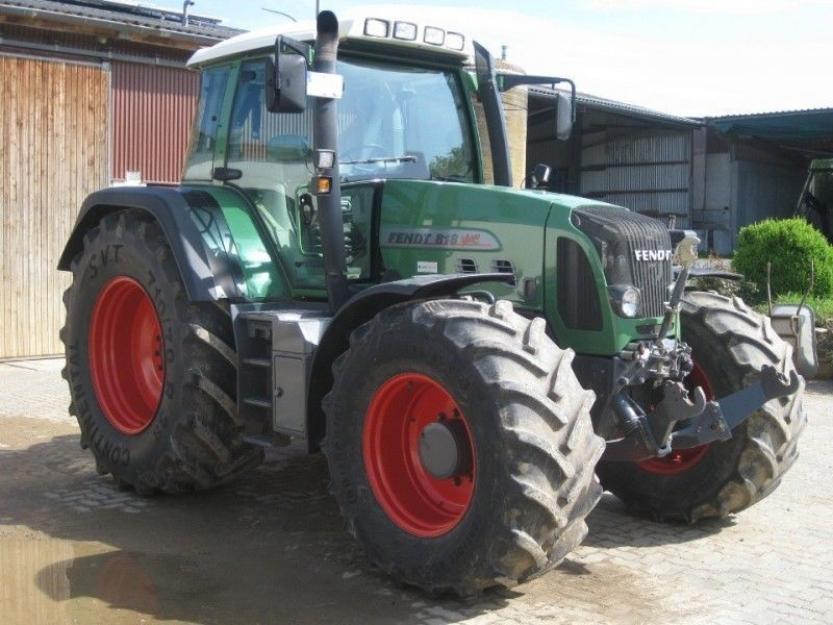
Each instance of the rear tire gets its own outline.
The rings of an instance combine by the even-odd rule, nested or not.
[[[365,549],[372,562],[402,582],[430,591],[469,595],[498,584],[513,585],[549,571],[583,540],[587,532],[585,519],[602,494],[594,470],[605,443],[594,434],[589,413],[595,395],[580,386],[571,367],[573,351],[559,349],[546,335],[543,319],[528,320],[514,313],[508,301],[492,305],[460,300],[439,300],[393,306],[353,332],[349,350],[338,358],[333,368],[335,384],[323,403],[328,418],[324,450],[331,470],[332,488],[350,530]],[[365,434],[378,402],[378,392],[405,375],[430,380],[444,388],[465,418],[474,457],[473,490],[469,500],[453,500],[450,507],[465,501],[465,510],[452,523],[445,519],[415,534],[400,515],[390,514],[390,498],[408,490],[407,477],[392,477],[393,488],[384,495],[374,479],[373,457],[368,458]],[[401,400],[387,417],[394,419],[414,403]],[[397,445],[395,437],[387,437],[389,445]],[[416,459],[410,469],[421,471]]]
[[[120,487],[133,486],[138,493],[148,496],[157,490],[172,493],[210,488],[229,480],[261,463],[263,451],[241,441],[242,424],[238,423],[235,398],[236,378],[236,358],[229,312],[217,304],[188,303],[173,255],[159,226],[148,216],[137,209],[109,214],[85,234],[83,250],[72,260],[73,283],[63,296],[68,318],[60,336],[65,346],[67,364],[62,373],[69,385],[72,400],[69,411],[79,419],[82,447],[92,449],[99,473],[111,473]],[[107,287],[120,282],[133,284],[149,298],[161,331],[159,368],[164,371],[155,405],[137,427],[125,427],[134,423],[118,409],[136,395],[129,387],[129,379],[118,375],[114,384],[125,389],[108,395],[93,374],[106,375],[111,358],[118,362],[143,339],[131,335],[133,326],[116,316],[106,321],[116,329],[110,331],[109,352],[96,348],[89,335],[108,335],[98,329],[96,312],[108,292]],[[127,311],[135,307],[129,304],[123,307]]]
[[[621,462],[600,462],[598,471],[602,484],[632,509],[649,514],[661,520],[678,520],[691,522],[710,517],[724,517],[747,508],[771,493],[798,456],[797,441],[806,423],[806,414],[802,403],[804,380],[796,394],[767,403],[732,432],[733,437],[727,441],[711,443],[701,456],[680,471],[646,470],[646,464]],[[729,298],[710,292],[692,292],[685,295],[681,315],[682,339],[692,347],[692,355],[718,399],[754,383],[765,365],[774,366],[788,377],[793,368],[791,348],[772,329],[769,319],[752,310],[738,298]]]

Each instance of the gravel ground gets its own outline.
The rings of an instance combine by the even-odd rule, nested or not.
[[[184,497],[139,498],[96,474],[91,456],[78,447],[78,426],[67,416],[68,392],[59,376],[60,360],[0,364],[0,621],[1,625],[171,623],[210,625],[394,623],[436,625],[463,623],[470,625],[558,623],[577,624],[832,623],[833,617],[833,498],[827,483],[833,473],[828,441],[833,437],[833,383],[811,383],[808,394],[810,423],[803,436],[799,461],[772,496],[735,518],[693,526],[663,525],[628,515],[610,494],[589,517],[590,535],[557,571],[510,591],[493,591],[474,601],[438,600],[399,586],[371,568],[345,531],[335,504],[327,494],[327,470],[322,458],[275,451],[264,466],[243,480],[214,492]]]

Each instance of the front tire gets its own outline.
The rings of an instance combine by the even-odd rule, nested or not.
[[[790,396],[768,402],[733,431],[731,439],[688,451],[677,457],[673,455],[640,463],[600,462],[598,471],[602,484],[631,508],[663,520],[679,520],[691,522],[710,517],[724,517],[747,508],[772,493],[798,456],[797,442],[807,420],[803,404],[804,382],[802,378],[800,390]],[[684,296],[681,314],[682,339],[691,346],[696,368],[692,374],[703,388],[717,400],[756,382],[764,365],[774,366],[788,378],[794,369],[791,349],[772,329],[769,319],[755,312],[738,298],[730,298],[709,292],[690,292]]]
[[[188,302],[173,255],[158,224],[139,210],[127,210],[107,215],[85,234],[83,250],[72,260],[73,283],[63,296],[68,318],[60,336],[65,346],[67,364],[63,372],[71,392],[70,412],[79,419],[82,447],[92,449],[99,473],[111,473],[119,485],[132,487],[143,496],[158,491],[173,493],[210,488],[231,479],[262,462],[263,451],[241,441],[242,424],[238,423],[235,398],[236,362],[230,316],[220,305]]]
[[[555,567],[587,534],[585,519],[602,494],[594,470],[605,444],[593,432],[589,411],[595,396],[580,386],[571,368],[573,351],[559,349],[546,335],[542,318],[530,321],[514,313],[508,301],[491,305],[461,300],[438,300],[393,306],[353,332],[349,349],[334,363],[334,386],[324,402],[328,428],[323,448],[331,470],[332,488],[351,532],[364,547],[371,561],[400,581],[433,592],[451,591],[465,596],[498,584],[511,585],[533,578]],[[443,478],[428,475],[416,448],[421,429],[436,421],[455,425],[460,449],[469,449],[473,457],[458,474]]]

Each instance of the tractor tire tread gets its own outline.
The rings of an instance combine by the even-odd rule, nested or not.
[[[111,473],[119,486],[130,485],[140,496],[150,496],[158,492],[177,493],[208,489],[229,481],[259,465],[263,459],[263,450],[243,441],[241,435],[243,429],[237,413],[234,375],[237,363],[230,314],[223,306],[188,301],[177,267],[162,230],[151,216],[137,210],[123,210],[105,215],[83,238],[84,248],[72,261],[73,282],[63,297],[69,315],[75,298],[81,296],[84,276],[82,261],[101,237],[135,245],[156,260],[163,273],[156,278],[166,280],[176,294],[174,304],[177,330],[184,334],[183,341],[191,367],[181,379],[173,381],[183,395],[182,405],[193,409],[188,413],[165,415],[176,422],[169,435],[157,441],[158,449],[153,461],[127,474],[105,456],[99,456],[96,445],[90,445],[101,473]],[[75,409],[81,428],[82,442],[86,444],[103,435],[98,425]],[[67,366],[64,374],[74,394],[72,378],[79,374]],[[60,333],[66,348],[72,340],[67,324]],[[88,400],[73,398],[73,408]]]

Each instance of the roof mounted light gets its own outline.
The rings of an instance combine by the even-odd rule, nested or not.
[[[393,38],[402,40],[413,41],[417,39],[418,28],[415,23],[398,21],[394,23]]]
[[[445,31],[439,28],[430,26],[425,26],[423,41],[428,44],[438,46],[442,46],[445,40]]]
[[[390,25],[388,21],[375,18],[369,18],[365,20],[364,33],[368,37],[387,38],[389,35],[390,29]]]
[[[445,42],[446,47],[454,50],[463,51],[465,44],[465,38],[462,34],[450,31],[446,33]]]

